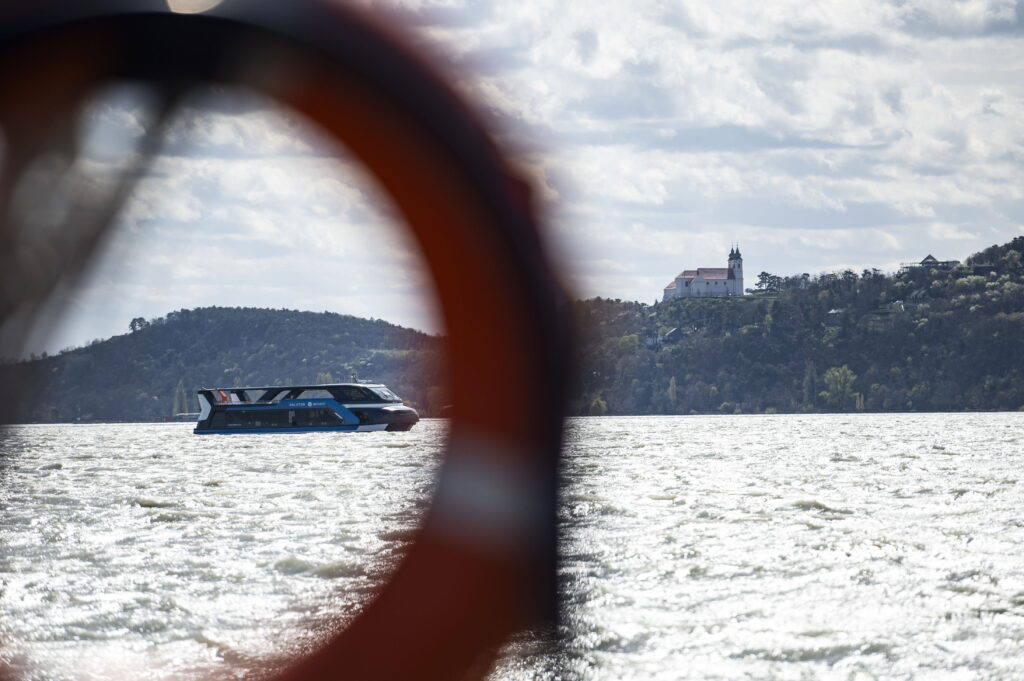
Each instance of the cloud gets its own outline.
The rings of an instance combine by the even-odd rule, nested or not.
[[[951,2],[940,0],[917,0],[900,5],[898,13],[901,27],[911,34],[927,36],[955,36],[959,37],[1019,32],[1022,25],[1021,9],[1017,0],[979,0]]]
[[[692,266],[721,266],[732,242],[742,243],[748,272],[800,273],[847,267],[892,269],[933,251],[938,258],[957,258],[1024,232],[1024,44],[1019,39],[1022,9],[1010,0],[853,0],[835,3],[641,0],[583,3],[554,0],[364,0],[376,13],[402,23],[498,131],[495,136],[525,175],[536,178],[549,221],[549,236],[578,295],[651,300],[677,271]],[[107,281],[143,281],[142,275],[181,283],[149,295],[172,307],[264,299],[349,311],[384,304],[367,315],[409,321],[425,286],[415,248],[402,234],[394,209],[351,159],[295,115],[256,95],[214,88],[190,101],[173,124],[164,150],[124,214],[121,257],[135,252],[139,273]],[[115,133],[136,140],[146,120],[144,102],[114,100],[94,109],[96,162],[114,146]],[[251,296],[236,280],[260,282]],[[154,315],[154,305],[125,316]]]
[[[936,240],[946,241],[955,240],[973,240],[979,236],[961,229],[956,225],[945,223],[933,223],[929,228],[928,232],[931,237]]]
[[[173,120],[164,138],[163,155],[218,157],[223,158],[276,158],[290,156],[308,156],[317,153],[331,153],[334,149],[330,144],[318,138],[299,115],[279,108],[238,112],[209,110],[186,105]]]

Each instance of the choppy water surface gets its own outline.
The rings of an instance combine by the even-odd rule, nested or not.
[[[561,644],[527,638],[510,646],[493,679],[966,679],[1024,679],[1024,414],[582,418],[569,424],[563,523],[566,630]],[[11,430],[0,469],[0,612],[6,656],[33,679],[182,678],[221,675],[315,640],[318,631],[350,615],[385,576],[429,496],[446,433],[443,421],[425,421],[408,433],[194,436],[187,425],[35,426]]]
[[[278,651],[300,648],[337,618],[345,619],[386,574],[388,566],[415,523],[430,491],[446,429],[441,421],[425,421],[408,433],[329,434],[193,436],[191,424],[152,425],[26,426],[9,433],[0,481],[3,505],[0,563],[2,630],[17,667],[28,668],[30,679],[194,679],[229,666],[250,667]]]

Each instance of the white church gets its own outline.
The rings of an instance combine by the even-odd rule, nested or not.
[[[722,297],[743,296],[743,284],[742,259],[738,245],[730,250],[726,268],[707,268],[701,267],[694,270],[685,270],[664,288],[663,302],[676,298],[697,297]]]

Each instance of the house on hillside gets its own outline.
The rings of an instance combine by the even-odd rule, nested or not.
[[[738,246],[730,250],[726,268],[708,268],[700,267],[694,270],[685,270],[664,288],[663,301],[679,298],[696,297],[730,297],[743,295],[742,258]]]
[[[956,260],[940,261],[930,254],[918,263],[901,263],[901,272],[911,271],[917,269],[927,269],[950,270],[961,263]]]

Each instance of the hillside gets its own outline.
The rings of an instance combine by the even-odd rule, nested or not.
[[[579,333],[577,376],[571,392],[570,414],[679,414],[850,411],[921,411],[1016,410],[1024,407],[1024,236],[987,249],[951,269],[919,267],[890,276],[874,270],[783,277],[761,272],[756,293],[738,298],[681,299],[653,305],[600,299],[573,302]],[[384,322],[335,314],[240,308],[181,310],[151,321],[132,319],[132,332],[50,357],[0,366],[0,379],[6,387],[18,379],[39,394],[14,420],[40,422],[165,420],[180,411],[195,411],[194,391],[197,387],[341,381],[357,378],[384,382],[425,415],[437,415],[444,403],[442,339]]]
[[[5,365],[0,370],[4,386],[19,380],[38,396],[26,404],[26,412],[12,416],[17,420],[35,422],[110,421],[153,421],[169,419],[176,412],[197,410],[194,391],[200,387],[346,381],[353,377],[385,383],[410,404],[428,414],[440,409],[443,364],[440,339],[382,321],[335,314],[262,309],[213,307],[178,311],[150,321],[133,319],[130,333],[29,362]]]
[[[1024,407],[1024,280],[1024,236],[982,251],[951,270],[918,268],[888,276],[876,270],[784,277],[761,272],[757,293],[734,299],[679,299],[650,306],[639,303],[597,299],[574,304],[581,331],[580,366],[570,411],[579,414],[651,414],[879,411],[1014,410]]]

